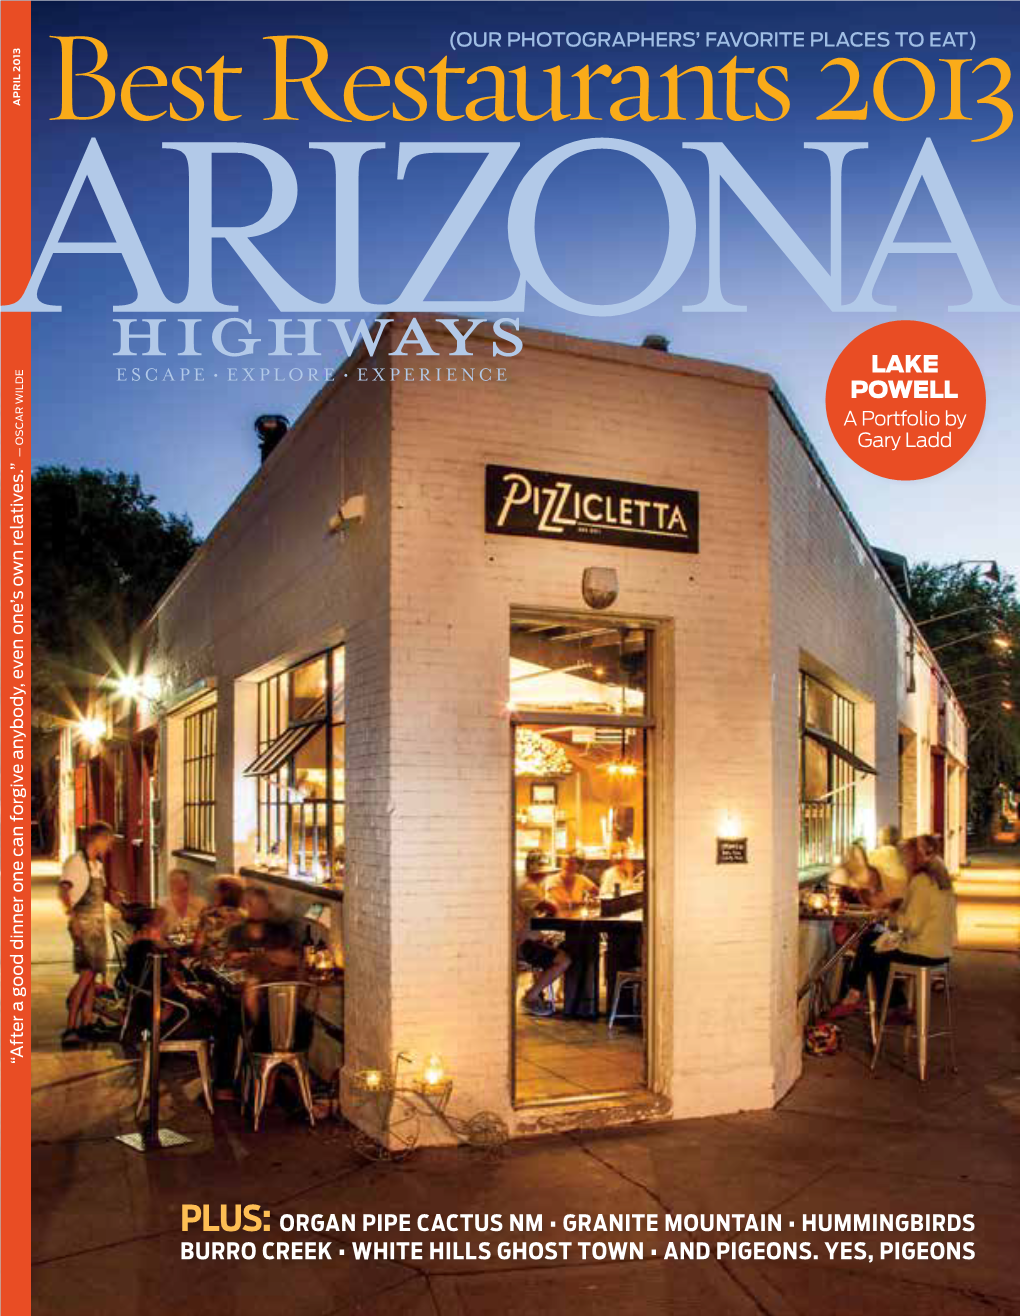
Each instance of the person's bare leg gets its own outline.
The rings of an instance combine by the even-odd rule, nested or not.
[[[82,1000],[81,1010],[83,1022],[87,1028],[95,1022],[95,1012],[94,1008],[95,996],[95,975],[90,972],[88,982]]]
[[[540,1003],[542,992],[564,974],[570,966],[571,962],[569,955],[561,949],[552,964],[535,979],[531,988],[525,994],[523,998],[526,1004],[533,1006]]]
[[[68,997],[68,1014],[67,1029],[74,1029],[77,1025],[77,1020],[82,1008],[84,998],[93,978],[91,971],[86,970],[81,972]]]

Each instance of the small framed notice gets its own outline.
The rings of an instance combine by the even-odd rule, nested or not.
[[[748,839],[744,838],[717,838],[717,864],[746,864],[748,860]]]

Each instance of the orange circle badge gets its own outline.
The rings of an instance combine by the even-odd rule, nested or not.
[[[950,468],[968,452],[982,427],[986,404],[985,386],[979,366],[967,348],[949,332],[935,325],[916,321],[897,321],[878,325],[863,332],[844,349],[831,369],[826,390],[826,411],[832,432],[843,451],[862,468],[887,479],[914,480],[926,478]]]

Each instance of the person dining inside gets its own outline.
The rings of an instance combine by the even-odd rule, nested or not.
[[[586,903],[599,898],[599,886],[583,874],[579,859],[575,853],[570,852],[563,856],[562,865],[557,875],[551,876],[546,882],[546,899],[555,906],[558,912],[566,914],[584,907]]]
[[[208,904],[205,900],[191,891],[191,875],[185,869],[177,868],[168,873],[168,895],[160,904],[164,914],[163,932],[171,941],[193,943],[198,931],[201,914]]]
[[[637,893],[643,890],[644,876],[643,870],[635,860],[622,851],[615,855],[612,862],[602,873],[599,884],[599,893],[601,898],[606,899]]]
[[[532,851],[526,856],[524,877],[517,889],[515,903],[515,939],[517,959],[532,970],[533,982],[522,998],[522,1007],[527,1014],[547,1016],[554,1014],[554,1006],[545,1000],[544,992],[570,969],[571,960],[560,944],[549,937],[533,931],[532,920],[537,917],[556,915],[557,907],[546,895],[546,879],[559,871],[548,865],[541,851]]]

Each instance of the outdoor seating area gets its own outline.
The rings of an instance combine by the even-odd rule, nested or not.
[[[315,1125],[309,1053],[316,1028],[319,993],[342,991],[342,974],[333,967],[324,972],[307,927],[303,948],[300,924],[276,908],[264,886],[225,875],[216,880],[212,902],[191,894],[189,876],[180,869],[173,876],[170,896],[159,907],[120,903],[109,937],[112,958],[103,975],[96,975],[91,996],[95,1018],[83,1021],[84,1006],[61,1036],[61,1047],[71,1051],[108,1040],[138,1065],[137,1119],[159,1106],[159,1094],[152,1094],[153,1070],[197,1074],[205,1107],[213,1116],[216,1104],[236,1104],[251,1120],[256,1131],[286,1074],[309,1123]]]
[[[826,888],[803,889],[800,896],[800,928],[824,927],[823,950],[797,993],[805,1015],[807,1051],[818,1055],[839,1048],[847,1021],[866,1020],[872,1072],[877,1069],[889,1031],[902,1033],[905,1058],[916,1045],[917,1075],[922,1083],[927,1079],[930,1044],[937,1039],[947,1039],[949,1068],[957,1070],[949,964],[957,941],[957,898],[934,836],[915,837],[901,842],[895,828],[885,828],[882,845],[870,852],[855,842],[830,875]],[[933,991],[941,997],[940,1023],[933,1024]]]
[[[32,1240],[37,1313],[46,1316],[66,1311],[68,1293],[88,1293],[108,1316],[135,1316],[140,1286],[172,1286],[175,1262],[167,1245],[168,1223],[182,1200],[218,1202],[225,1178],[240,1201],[301,1200],[300,1210],[334,1209],[339,1181],[346,1211],[375,1211],[382,1191],[391,1210],[420,1210],[423,1193],[435,1211],[468,1210],[476,1200],[541,1201],[554,1220],[610,1196],[614,1210],[648,1210],[649,1192],[675,1210],[694,1193],[695,1210],[735,1204],[735,1183],[755,1193],[755,1204],[790,1215],[835,1209],[834,1201],[880,1211],[938,1209],[940,1201],[979,1215],[981,1230],[978,1261],[935,1267],[922,1289],[933,1309],[978,1314],[1020,1300],[1011,1264],[1019,1222],[1010,1169],[1020,1129],[1020,1046],[1015,1027],[1020,1001],[1014,937],[997,950],[958,949],[951,968],[959,1073],[934,1060],[925,1083],[918,1082],[915,1062],[890,1034],[874,1074],[864,1016],[847,1021],[840,1053],[805,1059],[801,1080],[776,1110],[519,1140],[497,1161],[481,1161],[467,1149],[427,1149],[402,1166],[382,1166],[361,1159],[346,1128],[326,1108],[311,1128],[294,1091],[265,1112],[258,1132],[238,1103],[217,1103],[210,1119],[191,1058],[169,1057],[160,1088],[161,1123],[192,1141],[173,1155],[139,1158],[116,1139],[134,1130],[140,1061],[125,1058],[114,1038],[62,1050],[59,1043],[68,975],[51,871],[35,903],[33,1035],[34,1214]],[[429,1310],[430,1283],[444,1312],[474,1301],[502,1311],[508,1272],[468,1263],[424,1263],[437,1274],[344,1258],[314,1272],[315,1299],[324,1311],[404,1299],[404,1310]],[[743,1267],[740,1279],[796,1311],[882,1310],[916,1300],[919,1288],[914,1264],[891,1266],[879,1282],[867,1262],[830,1261],[824,1253],[815,1267],[770,1262]],[[593,1284],[606,1302],[640,1282],[643,1301],[671,1308],[678,1279],[701,1285],[701,1271],[648,1260],[638,1267],[594,1262],[557,1271],[524,1263],[512,1273],[524,1308],[556,1295],[570,1305],[590,1303]],[[228,1305],[240,1274],[245,1305],[281,1305],[293,1300],[294,1271],[279,1264],[254,1262],[249,1269],[210,1261],[201,1272],[209,1299]],[[712,1268],[695,1298],[700,1309],[741,1315],[748,1307],[747,1294],[719,1268]],[[969,880],[975,885],[1014,887],[1016,870],[985,870],[976,865]],[[559,1020],[555,1030],[564,1039],[606,1026],[604,1021]],[[548,1021],[536,1018],[521,1025],[551,1034]],[[591,1054],[579,1040],[578,1057]]]

